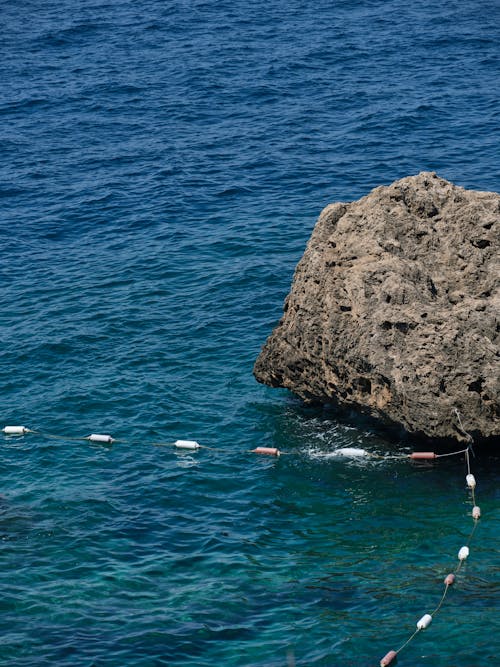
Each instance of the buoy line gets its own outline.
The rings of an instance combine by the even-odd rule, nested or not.
[[[450,587],[455,583],[456,577],[465,561],[468,557],[470,553],[470,545],[478,524],[481,514],[480,508],[476,503],[475,491],[476,485],[476,481],[474,476],[471,472],[470,459],[470,454],[472,450],[472,439],[469,435],[469,443],[467,449],[448,454],[430,456],[432,453],[428,452],[429,456],[422,457],[416,456],[410,456],[415,460],[426,460],[443,456],[465,454],[466,468],[467,472],[465,478],[467,487],[470,492],[472,504],[472,511],[473,527],[465,545],[460,548],[458,552],[458,561],[453,572],[449,573],[444,579],[444,589],[440,601],[432,612],[424,614],[416,624],[416,628],[407,640],[396,650],[391,650],[380,660],[380,667],[386,667],[394,663],[397,659],[398,654],[410,644],[419,632],[427,628],[441,608],[447,596]]]
[[[104,445],[113,445],[114,443],[125,444],[133,444],[129,440],[115,438],[108,434],[93,433],[87,436],[73,437],[58,435],[21,426],[12,426],[8,425],[0,430],[7,436],[22,436],[32,434],[48,439],[64,440],[71,442],[80,442],[87,441],[93,443]],[[156,447],[171,447],[182,450],[196,451],[202,449],[213,451],[226,451],[221,448],[211,447],[201,444],[194,440],[180,439],[169,442],[150,442],[149,444]],[[277,448],[261,446],[251,450],[245,450],[254,453],[279,457],[284,453]]]
[[[134,444],[128,439],[115,438],[109,434],[93,433],[87,436],[63,436],[21,426],[13,426],[9,425],[0,430],[7,436],[37,435],[43,438],[61,440],[72,442],[80,442],[87,441],[92,443],[104,445],[123,444]],[[392,455],[382,455],[373,453],[363,448],[351,447],[341,447],[328,453],[328,458],[335,457],[352,458],[356,459],[364,457],[381,460],[408,460],[419,461],[434,460],[443,457],[465,453],[468,448],[447,454],[437,454],[433,452],[414,452],[410,454]],[[153,441],[148,444],[157,447],[172,447],[178,449],[196,451],[201,449],[213,451],[228,452],[225,449],[204,445],[194,440],[178,439],[173,441],[158,442]],[[286,452],[276,447],[258,446],[252,450],[243,450],[248,453],[252,453],[277,457],[293,454],[298,452]]]
[[[445,457],[466,453],[470,448],[470,444],[468,447],[451,453],[439,454],[432,452],[413,452],[409,454],[391,455],[392,454],[383,455],[372,453],[365,449],[356,447],[341,447],[327,453],[327,458],[337,457],[358,459],[363,457],[381,460],[410,460],[418,462],[430,461]],[[65,436],[17,425],[7,425],[0,430],[7,436],[37,435],[43,438],[72,442],[81,442],[86,441],[97,444],[110,446],[115,443],[122,444],[135,444],[131,440],[116,438],[108,434],[95,433],[85,436]],[[228,453],[226,449],[204,445],[194,440],[184,439],[178,439],[173,441],[161,442],[153,442],[146,443],[156,447],[171,447],[182,450],[196,451],[201,449]],[[253,449],[243,451],[249,453],[279,457],[283,455],[295,454],[298,452],[286,452],[276,447],[258,446]],[[468,471],[470,475],[470,465]]]
[[[444,580],[444,590],[438,604],[432,612],[424,614],[417,622],[416,628],[410,636],[397,650],[391,649],[380,661],[380,667],[387,667],[396,661],[399,653],[408,646],[421,631],[429,627],[434,617],[440,610],[447,596],[450,587],[455,583],[456,577],[470,552],[469,548],[481,515],[480,507],[476,503],[475,490],[477,481],[471,471],[470,456],[472,449],[473,439],[463,428],[458,411],[455,410],[460,426],[460,430],[467,436],[468,444],[464,449],[448,453],[440,454],[433,452],[414,452],[410,454],[381,456],[360,448],[340,448],[331,452],[332,456],[351,458],[366,457],[388,460],[409,460],[417,463],[421,462],[434,461],[442,457],[465,455],[466,467],[466,484],[471,494],[472,508],[473,528],[465,545],[461,547],[458,553],[458,562],[454,570],[447,575]],[[86,441],[97,444],[110,446],[115,443],[130,444],[130,441],[115,438],[108,434],[93,433],[87,436],[75,437],[62,436],[28,428],[24,426],[15,426],[9,425],[1,429],[5,436],[22,436],[32,434],[45,438],[78,442]],[[214,451],[228,451],[223,449],[200,444],[196,440],[178,439],[170,442],[151,442],[151,446],[162,447],[172,447],[180,450],[194,452],[204,449]],[[293,452],[284,452],[275,447],[259,446],[250,450],[243,450],[249,453],[277,457]]]

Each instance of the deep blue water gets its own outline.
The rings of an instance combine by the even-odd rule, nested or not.
[[[472,528],[462,459],[444,459],[434,468],[416,468],[399,459],[349,460],[328,456],[339,447],[361,447],[378,454],[408,452],[412,442],[391,442],[361,420],[308,409],[289,394],[257,385],[251,365],[280,315],[294,269],[321,209],[332,201],[357,199],[376,186],[427,169],[470,189],[500,190],[500,106],[498,97],[500,3],[496,0],[431,1],[334,0],[314,2],[107,0],[1,2],[0,83],[0,354],[1,425],[18,424],[63,437],[0,437],[1,488],[0,509],[0,663],[4,665],[258,667],[301,665],[370,667],[408,638],[419,618],[437,605],[445,576]],[[475,534],[470,555],[436,620],[399,655],[400,666],[480,667],[498,665],[498,459],[473,459],[483,517]],[[185,453],[151,444],[189,438],[216,449]],[[71,438],[108,432],[121,441],[108,448]],[[247,453],[259,445],[276,446],[290,453],[277,460]]]

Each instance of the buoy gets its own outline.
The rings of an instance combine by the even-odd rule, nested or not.
[[[280,450],[276,448],[268,447],[258,447],[253,450],[250,450],[254,453],[268,455],[276,456],[280,457]]]
[[[479,506],[474,506],[472,510],[472,516],[475,520],[479,519],[481,515],[481,511]]]
[[[107,444],[111,444],[115,441],[114,440],[110,435],[100,434],[91,434],[87,439],[92,442],[103,443]]]
[[[414,453],[410,454],[410,458],[414,460],[431,460],[437,458],[437,457],[436,453],[432,452],[412,452]]]
[[[177,440],[173,443],[176,448],[192,450],[196,450],[200,448],[200,444],[199,443],[195,441],[185,440]]]
[[[451,584],[452,586],[455,581],[455,575],[452,573],[451,573],[447,575],[444,580],[445,585],[450,586]]]
[[[369,455],[366,450],[359,448],[353,448],[347,447],[345,448],[340,448],[331,453],[333,455],[337,456],[356,457],[361,457]]]
[[[472,489],[474,489],[476,485],[476,481],[474,475],[472,474],[467,474],[466,479],[467,486]]]
[[[427,628],[430,624],[432,621],[432,616],[429,614],[425,614],[417,623],[417,629],[421,630]]]
[[[1,430],[7,435],[23,435],[29,432],[29,431],[30,430],[23,426],[6,426]]]
[[[458,559],[461,561],[465,560],[468,556],[469,554],[469,549],[467,546],[463,546],[459,551],[458,555]]]
[[[380,662],[380,667],[386,667],[392,663],[397,658],[397,654],[395,650],[391,650],[384,656]]]

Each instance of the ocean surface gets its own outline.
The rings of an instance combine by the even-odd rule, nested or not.
[[[436,466],[413,466],[396,456],[412,451],[412,438],[396,441],[360,418],[307,407],[289,393],[257,385],[251,369],[265,339],[279,319],[292,276],[320,211],[330,202],[355,200],[377,186],[427,169],[472,190],[500,190],[500,3],[496,0],[432,0],[205,1],[27,0],[1,3],[0,80],[0,426],[23,425],[38,432],[15,438],[0,433],[0,664],[15,667],[51,665],[78,667],[258,667],[325,666],[370,667],[409,638],[419,618],[439,604],[443,578],[453,567],[472,526],[463,457],[442,458]],[[482,453],[471,460],[482,514],[467,559],[434,622],[399,654],[399,666],[481,667],[499,665],[499,452]],[[382,458],[334,456],[341,447],[359,447]],[[180,451],[169,445],[177,439],[197,440],[205,449]],[[277,447],[287,453],[277,459],[248,452],[258,446]],[[81,439],[93,433],[111,435],[118,441],[107,447]]]

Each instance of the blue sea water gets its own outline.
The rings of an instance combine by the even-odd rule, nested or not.
[[[424,469],[396,459],[349,460],[330,456],[338,447],[362,447],[375,454],[410,452],[412,441],[394,442],[361,419],[305,407],[288,393],[259,386],[252,377],[253,362],[279,316],[294,271],[320,210],[329,202],[355,200],[376,186],[428,169],[469,189],[500,190],[499,0],[432,2],[428,0],[208,1],[27,0],[1,3],[0,82],[0,363],[1,421],[60,436],[0,437],[0,664],[12,666],[176,667],[371,666],[406,641],[421,616],[437,606],[445,577],[472,528],[462,459],[449,458]],[[399,654],[400,666],[480,667],[499,665],[498,460],[483,453],[472,461],[482,513],[469,556],[434,623]],[[194,439],[211,449],[183,452],[154,444],[178,439]],[[118,441],[108,448],[77,439],[92,433],[111,433]],[[262,444],[287,451],[280,459],[255,456],[247,451]]]

